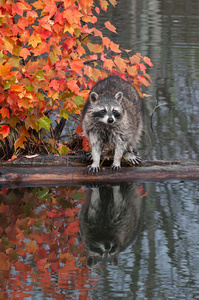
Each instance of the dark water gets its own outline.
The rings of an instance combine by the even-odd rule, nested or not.
[[[138,300],[149,299],[199,299],[199,182],[177,182],[145,183],[136,185],[124,185],[120,190],[118,186],[101,188],[93,187],[89,190],[84,187],[24,188],[13,190],[1,189],[0,198],[0,299],[134,299]],[[119,3],[117,9],[110,9],[107,15],[101,19],[101,23],[108,19],[117,27],[118,35],[110,34],[112,39],[126,49],[132,49],[132,54],[139,52],[144,56],[150,57],[155,66],[149,71],[153,82],[151,86],[146,92],[152,96],[144,100],[145,134],[140,148],[145,152],[147,158],[168,160],[198,160],[199,156],[199,33],[199,0],[126,0]],[[153,114],[151,130],[151,117],[156,101],[159,106]]]
[[[95,187],[23,188],[13,190],[1,189],[0,217],[0,232],[1,236],[0,251],[0,299],[170,299],[199,299],[199,189],[198,182],[174,182],[168,183],[123,184],[119,186],[109,186]]]

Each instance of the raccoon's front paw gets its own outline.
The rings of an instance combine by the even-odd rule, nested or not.
[[[100,167],[98,166],[90,165],[86,168],[88,168],[88,173],[91,173],[96,174],[100,171]]]
[[[121,170],[121,169],[120,165],[118,165],[112,164],[111,168],[113,172],[117,172]]]

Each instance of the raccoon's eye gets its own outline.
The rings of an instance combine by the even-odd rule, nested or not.
[[[112,112],[115,117],[115,118],[119,119],[121,116],[121,115],[117,110],[113,109]]]
[[[101,113],[105,114],[106,113],[106,109],[102,109],[101,112]]]

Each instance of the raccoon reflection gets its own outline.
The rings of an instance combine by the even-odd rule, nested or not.
[[[87,265],[91,266],[107,258],[111,263],[116,265],[118,253],[126,248],[134,239],[137,231],[140,215],[140,210],[141,202],[139,197],[137,194],[137,189],[135,184],[122,183],[120,186],[102,186],[95,188],[88,188],[87,195],[82,208],[80,226],[83,241],[87,254]]]

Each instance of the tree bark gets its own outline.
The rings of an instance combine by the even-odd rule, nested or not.
[[[114,183],[138,181],[140,182],[149,181],[180,180],[199,180],[199,162],[190,162],[184,163],[180,161],[144,161],[141,166],[128,166],[123,161],[122,167],[120,172],[112,172],[110,167],[103,166],[107,164],[110,165],[112,161],[111,160],[102,165],[100,173],[94,175],[88,173],[86,165],[88,165],[82,157],[81,155],[77,158],[76,154],[75,156],[68,156],[54,157],[54,158],[46,156],[45,159],[41,161],[41,157],[36,162],[27,157],[17,161],[0,163],[0,187],[9,188],[13,188],[27,186],[43,186],[66,185],[80,185],[96,183]]]

